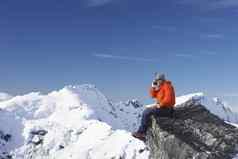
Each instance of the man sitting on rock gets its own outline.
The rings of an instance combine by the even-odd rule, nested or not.
[[[171,82],[166,80],[164,74],[157,74],[155,79],[152,84],[152,86],[150,90],[150,93],[151,97],[156,99],[156,104],[146,106],[146,108],[143,112],[141,123],[141,124],[137,132],[132,133],[133,136],[142,140],[145,140],[146,133],[148,126],[149,122],[150,124],[150,119],[151,115],[154,115],[160,117],[171,117],[173,113],[173,109],[175,104],[175,94],[174,89]]]

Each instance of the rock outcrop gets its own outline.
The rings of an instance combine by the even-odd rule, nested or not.
[[[147,143],[150,148],[151,153],[150,158],[153,159],[232,159],[238,152],[238,128],[235,127],[227,123],[215,115],[211,113],[203,106],[191,101],[177,107],[176,106],[173,118],[163,117],[152,117],[150,129],[147,132]]]
[[[10,134],[6,134],[0,130],[0,159],[10,159],[13,157],[10,155],[9,154],[5,149],[5,145],[11,140],[12,136]]]

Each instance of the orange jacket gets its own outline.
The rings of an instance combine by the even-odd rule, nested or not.
[[[175,92],[173,87],[170,81],[166,81],[164,82],[159,86],[159,90],[156,91],[153,87],[150,89],[150,93],[151,97],[156,99],[160,105],[160,107],[165,107],[167,108],[174,107],[175,103]]]

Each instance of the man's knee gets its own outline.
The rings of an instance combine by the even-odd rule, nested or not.
[[[143,113],[145,116],[149,116],[149,115],[153,114],[154,110],[153,108],[148,108],[146,109],[145,109]]]

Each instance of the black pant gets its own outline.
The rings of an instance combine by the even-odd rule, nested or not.
[[[138,131],[140,133],[146,133],[151,115],[154,115],[158,117],[172,117],[173,115],[173,110],[174,112],[173,108],[148,108],[144,110],[142,115],[141,124]]]

